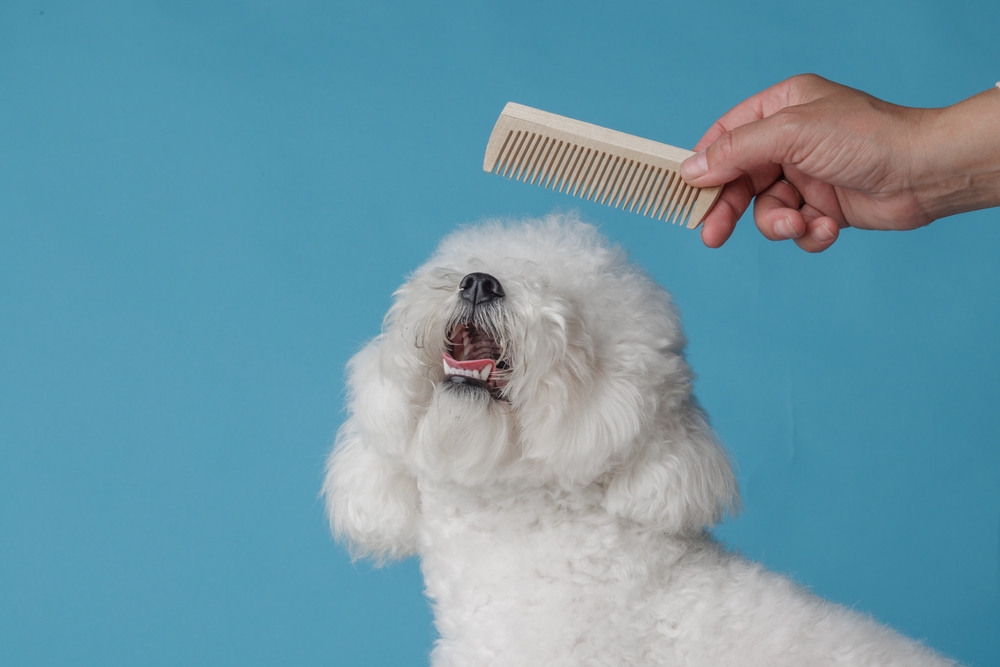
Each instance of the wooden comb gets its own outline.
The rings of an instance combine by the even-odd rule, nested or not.
[[[681,180],[679,164],[694,152],[510,102],[504,108],[491,133],[484,160],[484,170],[566,193],[676,224],[685,224],[692,229],[699,225],[720,194],[722,187],[696,188]]]

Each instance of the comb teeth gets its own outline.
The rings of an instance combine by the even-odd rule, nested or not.
[[[694,188],[681,179],[678,165],[693,152],[509,102],[497,121],[487,147],[483,170],[507,177],[657,219],[696,228],[719,196],[722,187]]]

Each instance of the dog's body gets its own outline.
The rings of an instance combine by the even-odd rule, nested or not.
[[[382,335],[357,354],[350,366],[351,416],[339,432],[324,488],[335,532],[361,554],[381,559],[419,553],[440,637],[432,659],[436,667],[568,665],[634,666],[837,665],[925,666],[953,664],[864,616],[823,601],[758,566],[724,553],[705,530],[736,502],[735,480],[727,459],[691,396],[691,375],[682,355],[684,340],[668,296],[587,225],[553,217],[541,223],[484,226],[453,234],[397,294]]]

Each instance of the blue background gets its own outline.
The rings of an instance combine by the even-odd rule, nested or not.
[[[692,146],[712,121],[744,97],[797,72],[812,71],[900,104],[940,107],[990,87],[1000,76],[1000,4],[993,2],[899,2],[579,3],[64,2],[0,1],[0,665],[424,665],[434,634],[413,560],[379,570],[350,560],[329,538],[318,494],[324,457],[341,419],[343,364],[378,329],[392,291],[451,228],[489,216],[536,216],[577,207],[673,292],[685,319],[699,396],[738,464],[746,512],[716,532],[731,547],[971,664],[1000,665],[1000,261],[1000,210],[962,215],[908,234],[847,231],[830,251],[817,257],[762,239],[747,219],[724,249],[708,251],[695,233],[485,174],[480,170],[486,139],[504,103],[511,100],[682,146]]]

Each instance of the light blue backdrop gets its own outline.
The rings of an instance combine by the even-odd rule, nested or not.
[[[528,3],[92,2],[5,0],[0,4],[0,665],[422,665],[434,637],[415,561],[373,571],[330,542],[317,496],[325,452],[341,419],[343,364],[362,342],[376,333],[392,291],[452,227],[488,216],[536,216],[577,206],[673,292],[685,319],[699,396],[738,463],[746,512],[717,532],[728,544],[842,603],[856,607],[971,664],[1000,665],[1000,308],[1000,210],[964,215],[909,234],[846,232],[832,250],[818,257],[763,240],[746,219],[725,248],[711,252],[690,232],[481,173],[484,144],[503,103],[512,100],[687,147],[729,106],[788,75],[809,70],[905,105],[943,106],[989,87],[1000,77],[1000,4],[993,2]]]

